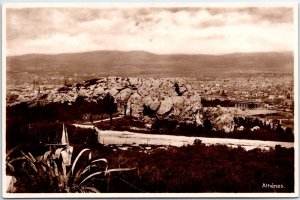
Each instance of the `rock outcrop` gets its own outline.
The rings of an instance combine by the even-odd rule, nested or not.
[[[108,93],[115,98],[118,105],[118,109],[121,114],[124,114],[126,109],[126,114],[129,115],[140,118],[144,118],[143,110],[146,107],[152,110],[157,117],[170,118],[175,118],[183,120],[197,121],[197,125],[200,123],[199,112],[202,108],[200,95],[193,90],[186,80],[179,78],[147,78],[149,79],[139,78],[105,77],[95,80],[95,79],[71,86],[60,88],[47,94],[43,99],[37,98],[38,101],[42,104],[46,104],[52,102],[65,102],[74,103],[79,96],[87,101],[96,101],[103,98]]]
[[[62,103],[66,102],[70,104],[74,103],[79,97],[84,100],[90,102],[99,100],[104,98],[108,93],[114,97],[119,113],[128,115],[139,118],[148,124],[155,118],[164,119],[174,119],[198,125],[203,125],[205,119],[209,119],[214,130],[221,130],[227,133],[232,132],[235,126],[234,121],[234,114],[219,106],[210,108],[203,109],[200,96],[185,79],[177,78],[142,78],[104,77],[103,78],[86,81],[75,85],[62,87],[40,95],[35,98],[30,99],[28,102],[30,106],[43,105],[55,102]]]
[[[210,108],[209,108],[204,111],[205,118],[210,120],[213,127],[215,129],[219,131],[223,131],[226,133],[232,132],[234,130],[235,126],[234,118],[234,114],[233,114],[225,108],[223,108],[219,106],[216,107]]]
[[[162,115],[168,113],[173,107],[173,102],[171,97],[169,97],[165,98],[164,100],[162,100],[160,105],[156,113],[159,115]]]

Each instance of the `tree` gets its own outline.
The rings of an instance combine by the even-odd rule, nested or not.
[[[285,133],[287,134],[291,134],[289,135],[293,134],[293,130],[289,127],[287,129],[286,127]]]
[[[113,98],[108,92],[107,95],[103,98],[102,102],[102,106],[104,113],[105,113],[109,114],[110,118],[110,127],[112,124],[112,120],[113,112],[114,114],[117,110],[117,104],[115,102],[114,96]]]
[[[118,104],[123,107],[124,111],[124,117],[126,117],[127,110],[127,106],[128,100],[129,99],[123,100],[120,98],[118,99],[117,100]]]
[[[126,117],[127,109],[127,102],[121,101],[120,103],[124,108],[124,117]]]
[[[212,125],[209,119],[205,119],[203,123],[204,128],[210,133],[212,130]]]

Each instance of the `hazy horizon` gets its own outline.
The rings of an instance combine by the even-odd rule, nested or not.
[[[54,55],[73,54],[80,54],[98,52],[121,52],[125,53],[136,52],[142,52],[151,54],[156,55],[198,55],[217,56],[229,55],[236,54],[251,54],[278,53],[290,53],[294,54],[294,51],[290,50],[282,51],[262,51],[244,52],[234,52],[218,54],[214,54],[196,53],[158,53],[142,50],[130,50],[126,51],[120,50],[106,50],[102,50],[81,51],[68,52],[58,53],[30,53],[14,55],[6,55],[6,57],[22,56],[33,55]]]

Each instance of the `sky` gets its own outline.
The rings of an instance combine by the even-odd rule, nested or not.
[[[292,7],[205,7],[200,7],[85,7],[56,7],[6,8],[6,55],[19,55],[33,53],[51,54],[100,50],[119,50],[124,51],[141,50],[159,54],[171,54],[175,53],[186,54],[222,54],[240,52],[294,51],[294,38],[293,11]]]

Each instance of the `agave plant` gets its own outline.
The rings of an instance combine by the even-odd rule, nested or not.
[[[128,168],[108,169],[108,161],[104,158],[96,159],[92,159],[92,154],[90,149],[86,148],[80,151],[72,165],[72,161],[73,148],[69,142],[67,130],[63,123],[62,135],[60,144],[45,144],[50,148],[43,155],[35,158],[30,152],[26,153],[19,151],[19,157],[12,158],[11,154],[17,150],[20,146],[15,147],[7,153],[6,162],[7,172],[14,174],[16,170],[16,166],[20,168],[18,170],[25,179],[38,187],[43,184],[45,190],[49,190],[55,192],[100,192],[95,186],[94,188],[95,177],[101,177],[102,180],[107,181],[107,188],[109,188],[109,182],[111,173],[118,173],[126,171],[134,170],[134,168]],[[69,171],[67,173],[67,167],[71,167]],[[16,161],[21,161],[15,166]],[[88,157],[83,157],[88,154]],[[42,187],[42,192],[45,192]]]
[[[6,158],[6,171],[7,175],[11,175],[15,177],[17,181],[16,183],[21,191],[28,189],[33,189],[37,192],[42,191],[46,188],[46,192],[52,191],[54,192],[58,192],[56,176],[53,169],[49,167],[46,163],[42,162],[37,158],[34,157],[30,152],[26,153],[21,150],[15,153],[16,157],[11,157],[12,153],[19,147],[17,147],[8,152]],[[27,184],[30,183],[30,186]]]
[[[68,179],[68,183],[66,189],[67,192],[101,192],[97,188],[93,186],[95,178],[97,177],[104,181],[106,181],[107,185],[107,188],[109,188],[109,184],[111,175],[113,173],[120,173],[122,172],[135,170],[135,168],[122,168],[108,169],[108,162],[106,158],[92,159],[92,157],[91,150],[87,148],[81,151],[75,159],[71,169],[68,174],[67,179]],[[87,152],[89,153],[88,155],[88,159],[84,159],[85,161],[83,165],[77,168],[77,164],[80,158]]]
[[[92,154],[90,149],[86,148],[82,149],[75,159],[71,167],[67,173],[63,167],[63,163],[56,159],[56,155],[53,155],[53,151],[48,151],[41,157],[35,158],[30,152],[26,153],[20,151],[22,156],[12,159],[7,162],[7,166],[13,171],[15,171],[15,168],[12,163],[19,159],[22,163],[22,168],[25,175],[29,177],[31,181],[36,182],[36,185],[43,184],[49,185],[48,189],[52,188],[53,192],[79,192],[84,193],[89,192],[100,192],[99,188],[95,187],[95,180],[99,179],[106,182],[108,188],[109,188],[110,178],[112,173],[118,173],[135,170],[135,168],[124,168],[108,169],[108,163],[107,159],[103,158],[96,159],[92,159]]]
[[[15,161],[25,160],[27,159],[23,156],[14,157],[10,156],[16,151],[16,149],[20,148],[21,145],[19,145],[15,147],[6,153],[6,164],[7,172],[9,173],[13,173],[15,172],[15,168],[13,163],[17,162]]]

